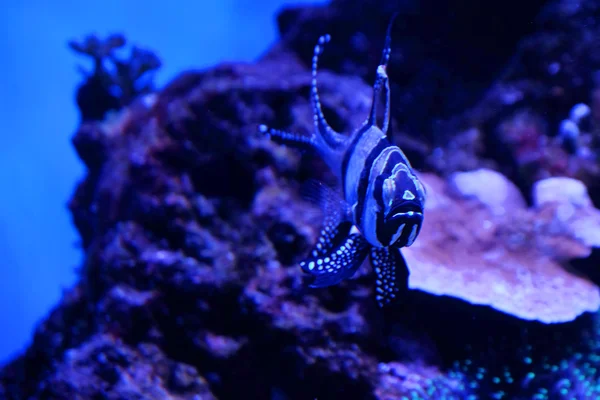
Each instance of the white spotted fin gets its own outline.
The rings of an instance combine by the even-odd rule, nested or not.
[[[408,285],[409,271],[405,260],[399,248],[391,247],[378,248],[373,247],[370,252],[370,260],[376,276],[376,281],[375,298],[379,306],[383,307],[391,303],[408,290]]]
[[[337,235],[341,242],[331,242],[332,248],[324,255],[315,257],[311,256],[300,264],[303,271],[313,276],[314,280],[311,282],[310,287],[314,288],[330,286],[338,283],[353,276],[368,254],[370,246],[366,240],[359,234]],[[349,226],[350,223],[342,223]]]
[[[317,242],[305,260],[300,263],[302,270],[314,277],[310,287],[322,287],[334,285],[353,276],[368,254],[370,246],[364,237],[358,233],[351,232],[353,225],[350,219],[349,209],[347,204],[335,190],[317,181],[309,181],[303,188],[303,195],[306,199],[319,205],[325,216]]]

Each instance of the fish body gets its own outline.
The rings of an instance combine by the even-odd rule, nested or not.
[[[425,189],[415,174],[409,161],[400,148],[393,143],[389,130],[390,120],[390,89],[386,69],[390,54],[392,18],[388,26],[385,43],[373,90],[373,101],[369,115],[361,126],[349,135],[338,133],[329,126],[322,112],[317,86],[317,63],[325,44],[331,40],[329,35],[321,36],[315,48],[312,65],[311,99],[314,116],[314,132],[309,136],[301,135],[273,129],[261,124],[259,130],[279,143],[316,151],[338,177],[341,194],[323,185],[319,188],[319,202],[325,213],[325,220],[318,240],[310,254],[300,265],[304,271],[314,277],[311,287],[330,286],[352,276],[368,255],[377,277],[375,295],[378,304],[382,306],[391,302],[399,292],[407,289],[409,272],[400,249],[412,245],[418,236],[422,226],[425,200]],[[377,111],[380,106],[383,110],[383,118],[379,117]]]

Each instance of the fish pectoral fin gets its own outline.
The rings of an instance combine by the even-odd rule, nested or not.
[[[339,192],[332,188],[316,180],[309,180],[302,185],[301,192],[302,197],[307,201],[316,205],[323,214],[324,218],[318,239],[310,254],[311,258],[328,255],[333,249],[333,247],[337,245],[347,238],[353,225],[349,217],[349,208]]]
[[[349,219],[350,208],[347,202],[344,200],[343,195],[337,187],[334,187],[315,179],[309,179],[302,184],[300,193],[303,199],[319,207],[323,212],[326,218],[325,224],[336,224]]]
[[[318,239],[310,254],[310,258],[316,258],[320,257],[322,258],[328,255],[332,255],[342,243],[346,241],[350,234],[350,231],[352,227],[352,223],[348,221],[344,221],[336,224],[336,221],[328,221],[328,219],[334,219],[336,218],[327,216],[325,222]]]
[[[379,306],[383,307],[390,304],[408,290],[408,285],[409,271],[405,260],[399,248],[386,247],[384,248],[372,248],[370,252],[370,260],[376,276],[375,298]]]
[[[338,283],[353,276],[368,254],[370,246],[366,240],[359,234],[351,234],[344,237],[337,236],[337,241],[328,253],[319,255],[316,257],[312,256],[300,264],[303,271],[311,275],[314,279],[309,286],[315,288],[330,286]]]
[[[319,237],[308,258],[300,264],[303,271],[315,277],[309,286],[314,288],[334,285],[354,275],[368,254],[370,246],[360,233],[351,233],[353,224],[349,218],[349,207],[338,191],[318,181],[311,180],[304,184],[302,194],[306,200],[318,205],[324,215],[324,219]]]

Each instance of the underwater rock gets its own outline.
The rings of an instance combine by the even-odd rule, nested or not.
[[[485,97],[472,111],[472,119],[483,125],[490,134],[488,144],[492,157],[499,161],[504,173],[526,191],[538,180],[556,176],[567,176],[581,180],[589,189],[593,197],[597,198],[600,179],[598,130],[599,114],[586,110],[593,110],[596,103],[599,82],[598,77],[598,43],[596,39],[600,33],[600,8],[597,2],[590,0],[575,1],[559,0],[548,2],[533,23],[540,28],[533,34],[523,37],[511,63],[497,82],[491,86]],[[577,137],[565,138],[564,121],[572,122],[569,135]]]
[[[131,399],[135,398],[153,400],[166,399],[183,400],[187,399],[191,400],[200,398],[210,400],[217,399],[210,391],[207,383],[192,366],[171,361],[164,355],[156,345],[141,345],[133,347],[129,346],[119,339],[106,335],[94,336],[80,348],[70,349],[64,354],[64,359],[55,369],[55,373],[47,377],[36,394],[36,398],[55,399],[81,399],[100,398],[117,400],[126,398]]]

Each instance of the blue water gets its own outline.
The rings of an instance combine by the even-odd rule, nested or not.
[[[78,114],[74,101],[75,89],[82,80],[75,67],[82,59],[68,49],[66,41],[93,32],[103,35],[113,32],[123,32],[130,42],[155,50],[164,63],[157,77],[157,84],[163,85],[184,69],[207,67],[226,60],[252,61],[276,40],[275,14],[284,4],[325,3],[325,0],[221,0],[217,1],[107,0],[98,1],[36,0],[0,0],[0,203],[0,362],[22,350],[30,340],[33,328],[59,300],[63,289],[72,285],[76,279],[75,268],[81,263],[82,254],[77,245],[78,238],[66,206],[78,180],[84,177],[84,168],[77,158],[70,140],[77,126]]]

